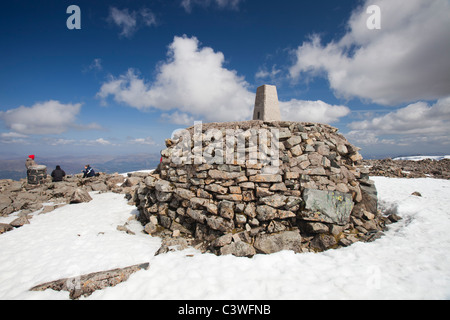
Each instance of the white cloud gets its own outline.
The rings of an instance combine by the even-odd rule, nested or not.
[[[1,133],[0,136],[0,143],[9,144],[28,144],[30,143],[29,139],[27,135],[21,134],[14,132],[7,132],[5,133]]]
[[[196,120],[195,118],[188,114],[176,111],[170,114],[168,113],[163,113],[161,116],[162,120],[173,124],[184,125],[188,126],[193,125]]]
[[[73,142],[74,145],[89,146],[87,147],[98,146],[117,146],[117,145],[103,138],[98,138],[96,139],[82,139],[77,141],[71,140],[67,140],[68,145],[69,144]]]
[[[343,117],[349,114],[350,110],[348,107],[339,105],[330,105],[320,100],[316,101],[306,101],[293,99],[286,102],[279,102],[282,119],[285,119],[291,121],[308,122],[331,123],[339,121],[339,118]]]
[[[59,138],[43,138],[42,140],[48,145],[56,146],[71,145],[76,143],[76,140],[71,139]]]
[[[10,132],[6,133],[1,133],[0,136],[2,138],[10,139],[21,138],[27,138],[27,135],[22,134],[14,132]]]
[[[21,106],[15,109],[11,109],[0,113],[0,117],[4,122],[7,128],[18,134],[26,135],[35,134],[59,134],[67,131],[69,127],[73,126],[77,116],[81,108],[82,103],[74,104],[63,104],[58,101],[50,100],[42,103],[37,103],[30,107]]]
[[[116,102],[123,103],[141,110],[153,108],[165,111],[176,110],[182,112],[177,115],[188,114],[198,120],[215,121],[234,121],[250,119],[254,101],[254,93],[250,92],[248,83],[233,70],[224,69],[225,58],[221,52],[215,52],[212,48],[206,47],[200,48],[198,39],[194,37],[190,38],[184,36],[175,38],[169,47],[168,60],[159,65],[156,79],[153,83],[149,83],[140,77],[135,70],[129,69],[127,73],[117,78],[112,77],[109,81],[103,84],[97,95],[104,100],[111,95]]]
[[[435,143],[448,144],[450,133],[450,97],[438,100],[433,106],[423,102],[414,103],[379,117],[375,117],[369,120],[351,122],[348,127],[353,130],[347,135],[362,144],[368,145],[378,143],[404,145],[409,145],[413,146],[419,142],[431,142]]]
[[[258,80],[269,79],[271,83],[277,82],[279,77],[281,77],[282,70],[278,69],[276,65],[273,65],[271,69],[272,70],[268,70],[267,67],[260,67],[254,77]]]
[[[156,142],[152,139],[154,138],[149,137],[143,138],[133,138],[129,137],[127,141],[127,142],[131,144],[146,145],[156,145]]]
[[[148,9],[144,8],[138,11],[129,11],[127,8],[120,10],[114,7],[110,7],[109,15],[108,20],[112,22],[116,25],[121,28],[122,32],[118,35],[129,38],[140,28],[142,24],[148,26],[156,25],[157,23],[155,15]]]
[[[95,58],[92,62],[88,67],[86,70],[87,71],[101,71],[102,69],[102,59],[98,58]]]
[[[369,120],[354,122],[348,126],[354,130],[362,130],[371,131],[380,134],[435,134],[450,133],[450,97],[439,100],[433,105],[429,105],[424,102],[418,102],[392,112],[380,117],[376,117]]]
[[[94,144],[107,145],[111,145],[111,142],[102,138],[99,138],[91,142]]]
[[[185,10],[185,11],[189,13],[192,11],[192,7],[195,6],[200,6],[205,8],[210,6],[214,4],[215,5],[220,9],[224,9],[227,8],[235,10],[239,9],[239,5],[242,0],[182,0],[181,5]]]
[[[142,22],[147,26],[153,26],[157,25],[157,22],[155,14],[150,10],[148,8],[144,8],[140,10],[139,13],[142,18]]]
[[[331,87],[337,95],[347,98],[357,97],[385,105],[392,105],[420,100],[434,100],[448,96],[450,92],[450,60],[448,56],[450,49],[450,2],[446,0],[412,0],[408,1],[398,0],[366,0],[364,4],[354,11],[348,22],[348,32],[338,41],[322,44],[319,36],[313,35],[310,41],[305,42],[295,51],[296,62],[290,69],[290,75],[294,79],[311,76],[325,75],[328,79]],[[381,10],[381,30],[369,30],[366,25],[367,19],[371,16],[366,13],[367,6],[377,4]]]

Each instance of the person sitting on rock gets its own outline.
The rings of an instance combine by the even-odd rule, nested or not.
[[[91,168],[89,164],[87,165],[85,165],[85,170],[82,170],[83,174],[84,172],[83,178],[86,178],[95,176],[95,171]]]
[[[56,170],[53,170],[51,174],[53,183],[54,182],[59,182],[63,180],[63,178],[66,174],[64,170],[63,171],[59,165],[57,165],[55,169]]]

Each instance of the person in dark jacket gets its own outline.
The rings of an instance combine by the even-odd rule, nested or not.
[[[91,168],[89,164],[85,166],[85,170],[81,171],[84,173],[83,178],[91,177],[95,176],[95,171]]]
[[[66,174],[64,170],[63,171],[59,165],[57,165],[55,169],[56,170],[53,170],[51,174],[53,183],[54,182],[59,182],[63,180],[63,178]]]

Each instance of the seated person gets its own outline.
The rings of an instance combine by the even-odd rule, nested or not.
[[[81,171],[84,173],[83,178],[91,177],[95,176],[95,171],[89,166],[91,165],[86,165],[85,168],[86,169]]]
[[[56,170],[53,170],[51,174],[53,183],[54,182],[58,182],[62,181],[64,176],[66,175],[65,170],[64,172],[58,164],[55,169]]]

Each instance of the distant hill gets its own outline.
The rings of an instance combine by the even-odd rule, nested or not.
[[[63,170],[68,174],[73,174],[80,173],[86,164],[90,164],[96,172],[114,173],[115,172],[122,173],[141,170],[154,169],[159,164],[160,158],[160,154],[131,154],[129,155],[121,155],[117,156],[105,155],[75,156],[68,156],[41,158],[37,157],[36,162],[47,166],[47,173],[50,174],[56,165],[60,165]],[[26,177],[25,158],[15,158],[13,159],[0,159],[0,179],[8,179],[19,180]]]
[[[94,170],[102,172],[111,173],[117,172],[122,173],[133,171],[143,170],[150,169],[155,169],[160,161],[160,154],[136,154],[134,155],[120,156],[111,160],[104,162],[94,162],[90,163]]]

